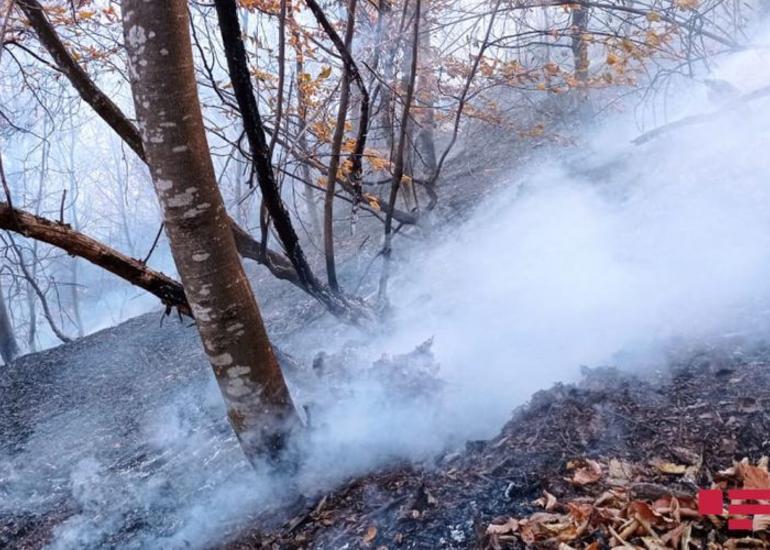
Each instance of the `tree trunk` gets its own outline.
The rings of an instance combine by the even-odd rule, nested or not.
[[[2,289],[0,287],[0,356],[6,365],[8,364],[18,355],[19,351],[10,317],[6,305]]]
[[[304,58],[301,46],[301,40],[298,25],[294,18],[293,6],[289,3],[287,14],[295,51],[295,72],[297,105],[296,109],[299,134],[297,140],[300,150],[304,152],[308,151],[307,133],[306,129],[307,119],[307,98],[304,90],[302,76],[305,72]],[[300,168],[303,181],[305,203],[311,228],[311,241],[315,244],[322,234],[316,192],[310,184],[312,180],[310,167],[307,162],[302,162]]]
[[[409,115],[415,87],[416,76],[419,50],[417,44],[419,33],[421,6],[421,0],[416,0],[411,53],[411,64],[409,70],[409,77],[406,83],[406,92],[400,126],[400,134],[394,162],[394,170],[390,189],[389,204],[392,211],[396,201],[404,171],[404,154],[407,138],[407,130]],[[378,293],[378,301],[384,307],[387,301],[387,287],[389,279],[393,217],[389,212],[386,217],[385,228],[385,241],[382,252],[383,264]]]
[[[70,209],[72,218],[72,224],[75,231],[79,231],[80,227],[77,207],[77,203],[79,192],[77,179],[75,177],[76,164],[75,161],[75,152],[77,148],[76,130],[73,123],[69,135],[70,140],[69,147],[69,171],[70,194],[72,202]],[[70,293],[71,303],[74,321],[77,329],[78,337],[83,337],[85,333],[85,328],[82,319],[80,304],[79,271],[79,259],[73,256],[70,260],[71,273],[70,288]]]
[[[328,282],[329,286],[336,291],[340,290],[336,272],[336,266],[334,248],[334,222],[333,218],[336,181],[340,164],[340,156],[342,143],[344,136],[350,93],[351,75],[349,66],[344,63],[342,79],[340,86],[340,95],[336,123],[331,145],[329,168],[327,176],[324,204],[324,251]],[[345,37],[344,48],[349,52],[352,44],[355,21],[356,0],[349,0],[346,32]]]
[[[129,59],[132,93],[155,189],[159,199],[172,252],[205,349],[228,409],[228,416],[246,454],[254,465],[261,456],[276,460],[284,448],[287,436],[297,423],[297,417],[253,294],[239,258],[222,197],[216,183],[197,93],[189,29],[187,3],[181,0],[158,2],[125,0],[123,27]]]
[[[435,123],[434,112],[434,103],[437,86],[434,67],[436,66],[435,59],[431,45],[432,26],[430,21],[431,5],[430,0],[423,0],[422,17],[420,34],[418,38],[418,54],[419,64],[417,76],[415,96],[414,117],[417,124],[416,147],[423,167],[422,177],[430,178],[437,168],[437,163],[434,136]]]
[[[593,110],[588,95],[588,88],[587,90],[589,71],[588,42],[585,39],[589,17],[588,8],[578,4],[572,9],[572,42],[571,47],[573,54],[573,60],[575,71],[575,77],[578,83],[579,87],[577,91],[577,115],[584,121],[588,121],[593,115]]]
[[[265,138],[263,125],[254,93],[237,13],[237,3],[233,0],[215,0],[215,4],[229,72],[233,89],[243,120],[245,133],[250,146],[254,168],[264,204],[280,240],[299,278],[312,294],[324,293],[320,283],[315,276],[307,261],[287,209],[281,198],[279,188],[274,176],[268,143]]]
[[[380,88],[380,102],[379,111],[382,136],[392,159],[395,145],[395,118],[393,96],[391,86],[395,85],[396,72],[395,65],[395,59],[398,47],[398,41],[395,35],[396,32],[392,7],[389,0],[380,0],[380,9],[382,13],[383,28],[380,42],[377,46],[384,50],[382,57],[382,77],[384,84]]]

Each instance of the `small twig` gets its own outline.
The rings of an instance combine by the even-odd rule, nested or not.
[[[161,223],[155,237],[151,247],[147,254],[142,263],[146,265],[147,264],[157,245],[162,232],[164,227],[164,223]]]
[[[64,209],[67,192],[66,188],[63,190],[60,205],[60,210],[58,223],[62,225],[64,224]]]

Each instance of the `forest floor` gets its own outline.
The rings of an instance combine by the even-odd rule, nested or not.
[[[698,351],[690,350],[635,375],[608,368],[587,370],[582,383],[543,390],[517,410],[495,439],[469,442],[464,450],[440,457],[430,464],[397,464],[351,479],[326,494],[312,496],[251,522],[251,529],[223,521],[219,546],[230,549],[518,548],[695,547],[763,547],[769,540],[762,516],[755,519],[756,532],[730,531],[723,517],[698,515],[696,497],[702,488],[770,488],[765,457],[770,450],[770,349],[730,342]],[[137,532],[164,538],[178,532],[191,515],[180,503],[215,502],[206,512],[215,513],[217,488],[237,482],[247,469],[226,422],[193,327],[151,313],[69,344],[19,359],[9,369],[0,369],[0,548],[41,548],[57,538],[60,547],[154,547],[136,540]],[[307,330],[314,323],[334,327],[317,304],[258,268],[250,270],[272,338],[284,349],[322,349],[328,330]],[[496,174],[509,168],[489,159],[512,158],[521,163],[534,148],[512,154],[513,144],[491,139],[487,146],[458,154],[449,166],[435,225],[450,225],[492,191]],[[365,229],[340,250],[341,264],[354,263],[365,246],[372,254],[379,241],[367,238]]]
[[[0,548],[40,548],[50,545],[61,548],[152,547],[194,524],[195,507],[218,497],[218,491],[237,491],[243,478],[252,476],[225,420],[224,411],[192,323],[155,311],[54,348],[19,357],[8,367],[0,366]],[[300,350],[325,350],[331,334],[351,331],[326,314],[322,306],[292,286],[274,278],[266,269],[249,262],[245,263],[273,342],[297,359],[288,367],[310,368],[313,356],[302,356]],[[440,201],[431,224],[438,229],[462,219],[501,182],[496,176],[509,167],[505,162],[490,159],[515,159],[523,163],[534,144],[488,138],[484,157],[460,144],[445,170]],[[362,215],[355,236],[341,211],[338,259],[342,283],[354,286],[360,268],[380,252],[382,222]],[[242,528],[222,510],[221,539]],[[398,252],[424,243],[424,239],[399,240]],[[308,245],[310,259],[321,266],[320,250]],[[305,372],[285,372],[294,382],[303,379]],[[181,535],[199,544],[202,534]]]
[[[529,403],[519,408],[495,439],[467,443],[466,451],[441,458],[433,467],[396,467],[353,480],[340,489],[303,504],[282,527],[266,534],[257,530],[241,535],[225,547],[230,549],[271,548],[349,548],[562,548],[706,548],[769,547],[768,514],[755,516],[752,531],[729,529],[725,513],[703,517],[698,512],[698,489],[770,488],[767,460],[770,449],[770,349],[741,350],[736,346],[731,353],[717,350],[694,351],[663,368],[638,377],[609,368],[586,369],[583,381],[575,386],[559,385],[534,395]]]

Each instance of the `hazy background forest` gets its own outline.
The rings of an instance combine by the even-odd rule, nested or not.
[[[770,301],[770,160],[766,152],[770,129],[770,38],[763,1],[718,0],[541,2],[423,0],[323,2],[241,0],[238,15],[275,184],[319,285],[303,279],[261,191],[258,164],[231,79],[215,8],[204,2],[188,2],[195,76],[216,179],[231,218],[247,235],[237,243],[274,346],[293,358],[284,373],[298,409],[314,428],[299,444],[304,459],[290,482],[305,494],[400,460],[420,462],[497,433],[514,408],[547,384],[577,379],[581,364],[650,369],[675,349],[739,336],[757,342],[766,334]],[[123,357],[137,365],[204,363],[186,304],[142,288],[23,230],[11,207],[84,235],[178,281],[150,172],[120,121],[96,112],[88,85],[77,90],[78,66],[133,124],[135,117],[119,1],[42,2],[47,29],[29,23],[37,1],[0,1],[0,148],[4,193],[0,203],[0,337],[6,370],[25,355],[74,341],[80,355],[61,360],[90,380],[101,376],[86,336],[147,313],[114,337],[114,356],[169,340],[172,351],[166,358]],[[90,439],[105,403],[88,401],[38,425],[29,448],[0,451],[0,509],[34,512],[51,505],[44,493],[70,489],[81,508],[53,531],[54,547],[101,546],[124,535],[130,514],[174,518],[130,527],[132,545],[207,545],[251,513],[283,498],[286,476],[253,479],[230,432],[222,432],[225,414],[209,375],[152,393],[132,427],[165,462],[146,476],[108,464]],[[44,37],[49,31],[65,46],[58,54]],[[129,415],[130,402],[115,407]]]
[[[429,2],[422,7],[423,25],[415,108],[407,175],[428,182],[451,136],[457,112],[462,109],[461,126],[477,127],[476,136],[462,134],[449,155],[484,148],[486,132],[497,132],[505,141],[563,145],[567,153],[585,133],[574,125],[581,116],[595,120],[633,111],[634,132],[667,122],[684,86],[688,103],[707,92],[717,97],[716,104],[753,89],[746,74],[738,82],[715,78],[709,71],[724,53],[747,43],[762,14],[762,5],[724,2],[597,6],[583,24],[572,4],[536,6]],[[66,223],[130,256],[145,260],[158,270],[175,275],[163,234],[153,250],[161,220],[143,162],[78,97],[14,8],[7,17],[3,66],[3,166],[17,207]],[[285,7],[283,75],[277,65],[280,4],[244,2],[241,16],[263,116],[269,127],[280,116],[282,129],[272,146],[285,201],[296,217],[310,255],[321,249],[320,211],[339,93],[339,60],[304,5]],[[62,340],[55,333],[72,338],[109,326],[152,308],[155,300],[101,270],[44,245],[19,240],[15,248],[5,235],[2,288],[20,349],[26,352],[48,347]],[[355,211],[341,200],[334,220],[343,241],[352,231],[356,216],[367,220],[378,212],[376,200],[387,200],[392,144],[399,111],[395,104],[407,81],[410,50],[403,30],[409,23],[409,6],[389,5],[387,13],[365,4],[359,7],[353,48],[371,96],[371,128],[365,164],[367,180],[388,180],[366,188],[366,202]],[[211,9],[192,1],[191,10],[200,87],[218,179],[234,219],[251,230],[259,227],[259,193],[252,190],[253,176],[243,152],[242,130],[234,118]],[[131,110],[121,43],[118,3],[50,4],[47,13],[76,60],[124,111]],[[352,102],[341,150],[349,153],[359,119],[357,89],[351,85]],[[345,8],[343,4],[329,11],[329,17],[344,26]],[[426,209],[425,185],[415,184],[417,198]],[[338,258],[343,266],[356,257],[355,248]],[[416,208],[406,191],[401,199],[405,211]],[[404,234],[424,232],[422,228],[406,224]]]

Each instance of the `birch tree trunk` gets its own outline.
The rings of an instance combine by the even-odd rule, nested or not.
[[[194,73],[187,6],[183,0],[156,2],[125,0],[123,28],[129,59],[132,93],[155,189],[159,199],[173,256],[203,344],[228,409],[228,416],[246,454],[254,465],[260,457],[278,460],[290,432],[297,424],[297,416],[253,294],[239,258],[221,195],[217,185],[205,133]]]

